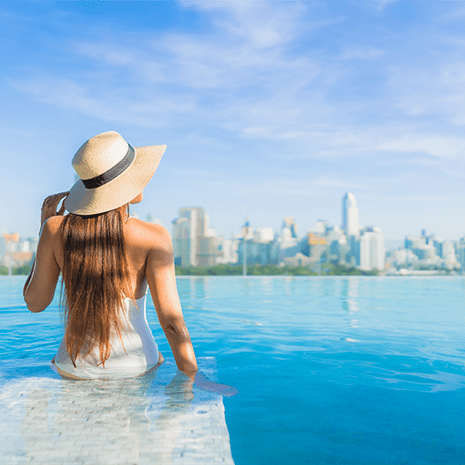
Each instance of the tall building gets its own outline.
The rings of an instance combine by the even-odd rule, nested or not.
[[[278,237],[279,246],[281,253],[281,258],[294,256],[296,253],[300,252],[299,241],[297,237],[297,224],[293,217],[288,216],[283,219],[283,223],[280,237]]]
[[[347,192],[344,196],[342,202],[342,228],[344,232],[347,236],[358,236],[360,231],[358,211],[356,204],[355,196],[351,192]]]
[[[223,264],[238,263],[238,256],[239,238],[226,239],[224,236],[220,236],[216,238],[217,240],[217,245],[218,255],[216,259],[216,264]]]
[[[182,217],[174,220],[173,223],[173,240],[172,238],[175,265],[182,266],[189,266],[191,263],[191,230],[189,218]]]
[[[182,266],[213,266],[215,263],[215,258],[217,254],[216,238],[209,236],[209,216],[202,207],[184,207],[179,209],[179,218],[173,221],[173,244],[175,263]]]
[[[0,235],[0,259],[3,259],[6,254],[6,240],[4,236],[5,235]]]
[[[462,274],[465,274],[465,238],[461,238],[457,243],[457,258],[460,265]]]
[[[297,224],[294,219],[294,218],[290,216],[287,216],[283,218],[283,224],[282,229],[288,229],[292,238],[297,238],[298,236],[298,231],[297,233],[298,228]]]
[[[258,228],[258,229],[254,231],[254,242],[259,243],[268,243],[274,240],[274,233],[273,228],[269,227],[265,227],[263,228]]]
[[[419,260],[424,260],[423,265],[427,265],[438,264],[440,259],[437,253],[437,248],[434,244],[434,236],[426,236],[424,229],[421,236],[407,236],[405,239],[405,249],[410,250],[417,256]],[[440,244],[439,243],[436,239],[436,244]]]
[[[383,271],[385,264],[385,253],[384,238],[379,227],[369,228],[362,234],[360,240],[360,269],[368,271],[376,269],[379,271]]]
[[[280,249],[277,241],[275,241],[273,228],[269,227],[265,227],[263,228],[259,228],[255,231],[250,228],[246,240],[239,241],[237,252],[238,262],[242,264],[244,257],[244,246],[246,247],[247,255],[247,265],[258,265],[278,264],[279,261]],[[287,231],[291,236],[291,230]]]
[[[327,250],[327,241],[325,237],[319,236],[312,233],[308,233],[308,248],[309,252],[308,256],[312,259],[314,263],[322,261],[322,256]],[[324,260],[327,261],[327,259]]]

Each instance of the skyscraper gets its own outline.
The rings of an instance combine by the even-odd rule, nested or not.
[[[286,216],[283,220],[283,224],[282,229],[287,228],[289,229],[292,238],[296,238],[298,237],[297,230],[297,224],[294,219],[294,218],[290,216]]]
[[[213,266],[217,255],[216,246],[216,239],[210,235],[209,224],[209,216],[202,207],[184,207],[179,209],[179,218],[173,221],[173,244],[175,263],[182,266]]]
[[[376,269],[381,272],[384,268],[385,262],[385,253],[384,238],[379,227],[369,228],[363,232],[360,241],[360,268],[367,271]]]
[[[360,228],[359,224],[358,209],[356,203],[355,196],[351,192],[347,192],[343,197],[342,206],[342,228],[348,237],[353,236],[358,236]]]

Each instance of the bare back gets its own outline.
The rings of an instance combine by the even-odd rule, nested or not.
[[[133,293],[132,299],[145,295],[148,284],[160,325],[168,340],[179,369],[190,376],[194,376],[198,369],[192,344],[185,323],[177,290],[173,252],[170,235],[166,229],[159,225],[144,222],[134,218],[129,218],[122,227],[126,245],[130,282]],[[36,313],[45,310],[52,301],[60,272],[63,268],[64,241],[60,234],[60,226],[63,220],[61,215],[49,217],[44,226],[43,231],[39,241],[35,265],[31,274],[30,282],[25,286],[24,297],[29,310]]]
[[[145,222],[135,218],[131,217],[124,223],[123,227],[128,263],[128,268],[130,279],[131,288],[135,299],[142,297],[147,291],[147,258],[150,249],[157,249],[164,250],[166,247],[166,236],[167,232],[165,228],[159,225]],[[63,237],[59,235],[59,228],[64,217],[60,216],[56,216],[50,219],[54,222],[52,226],[55,231],[54,250],[55,259],[61,271],[63,270]]]

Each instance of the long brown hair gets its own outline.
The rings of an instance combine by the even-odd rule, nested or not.
[[[64,264],[62,272],[62,290],[64,283],[65,289],[64,321],[65,327],[65,342],[67,350],[74,364],[78,356],[85,357],[98,345],[100,359],[103,366],[110,355],[111,349],[110,339],[113,330],[121,340],[122,324],[120,314],[123,310],[123,297],[132,297],[123,232],[123,224],[129,212],[129,205],[127,204],[119,208],[102,214],[82,216],[71,213],[65,216],[60,227],[64,245]]]

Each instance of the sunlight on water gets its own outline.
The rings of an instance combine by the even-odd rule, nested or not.
[[[380,278],[357,277],[337,278],[277,277],[190,277],[178,279],[178,288],[187,325],[198,357],[213,357],[217,362],[219,382],[238,387],[239,395],[224,401],[233,458],[236,464],[281,464],[285,463],[352,464],[463,464],[465,455],[463,432],[465,428],[465,380],[463,335],[465,331],[465,281],[462,277],[440,278]],[[0,294],[3,298],[0,316],[2,374],[4,382],[31,376],[44,376],[45,365],[53,357],[62,335],[56,295],[52,306],[40,315],[30,314],[21,301],[21,277],[15,283],[0,279]],[[158,323],[153,303],[149,298],[147,305],[148,318],[161,352],[173,363],[169,346]]]

